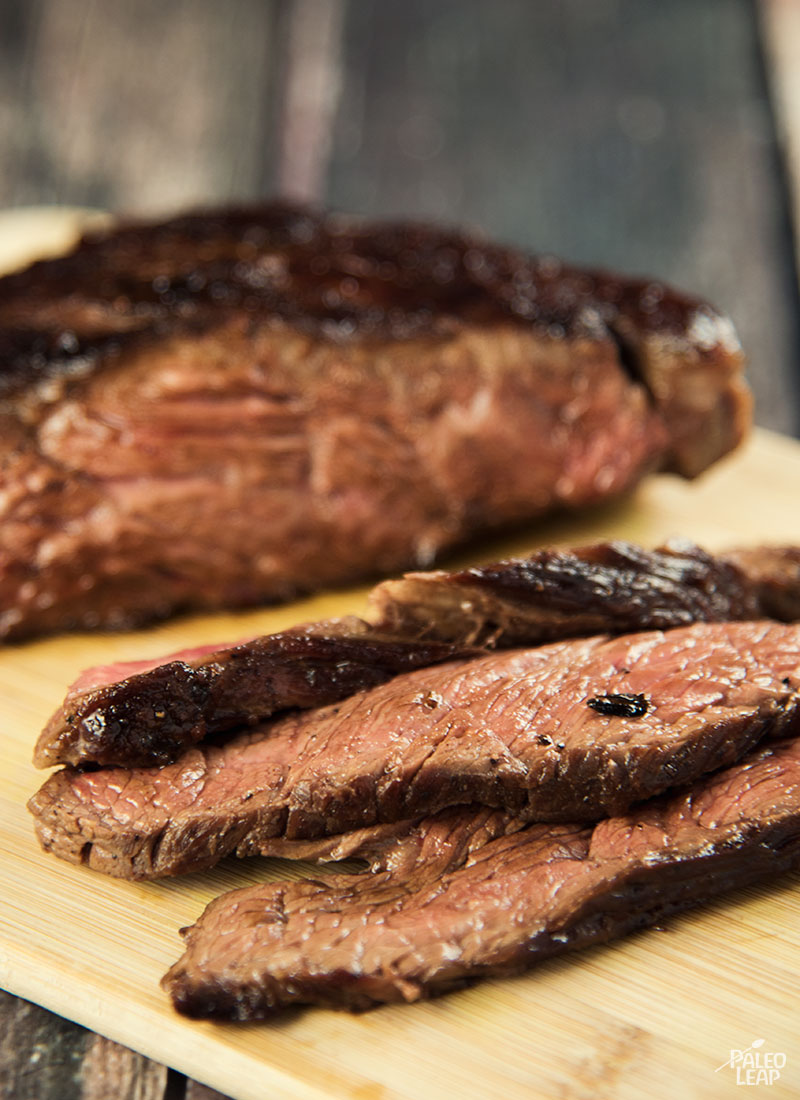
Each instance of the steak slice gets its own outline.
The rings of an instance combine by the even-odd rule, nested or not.
[[[742,379],[742,354],[731,324],[705,303],[649,282],[581,271],[431,227],[371,225],[275,204],[242,210],[205,212],[155,224],[130,225],[87,238],[72,254],[0,279],[0,436],[4,481],[0,517],[0,637],[17,638],[68,628],[125,628],[184,609],[250,605],[348,581],[430,564],[438,553],[481,530],[528,520],[556,508],[581,508],[625,491],[652,469],[673,469],[692,477],[738,444],[750,422],[750,398]]]
[[[653,551],[619,540],[573,549],[544,549],[521,559],[508,560],[455,572],[412,573],[376,586],[370,595],[370,618],[387,631],[428,640],[450,641],[501,648],[545,643],[562,637],[652,629],[667,629],[696,621],[719,621],[766,617],[781,609],[773,599],[767,611],[760,598],[769,581],[778,592],[788,588],[794,599],[800,619],[800,578],[796,566],[798,551],[794,548],[758,548],[738,567],[723,557],[714,557],[692,543],[675,541]]]
[[[748,562],[734,565],[686,542],[650,551],[618,540],[570,550],[541,550],[526,557],[453,573],[416,574],[380,585],[372,592],[368,623],[355,618],[316,624],[224,648],[207,647],[155,661],[91,668],[76,682],[41,734],[33,757],[38,766],[91,763],[128,766],[165,764],[208,734],[265,719],[279,709],[322,705],[374,685],[401,671],[469,653],[471,645],[502,648],[534,645],[564,637],[674,627],[694,621],[725,621],[774,615],[800,619],[800,552],[795,548],[761,548],[750,552]]]
[[[356,859],[366,862],[372,875],[386,871],[395,876],[415,872],[415,884],[419,884],[424,873],[427,881],[433,882],[438,875],[462,865],[470,853],[499,836],[509,835],[525,827],[525,822],[509,811],[497,810],[475,804],[470,806],[458,806],[431,816],[375,825],[339,834],[306,840],[274,838],[265,842],[262,855],[293,860],[336,861]]]
[[[726,554],[724,560],[746,577],[763,615],[783,621],[800,620],[800,547],[761,546],[752,548],[739,548]]]
[[[89,669],[71,688],[63,704],[51,718],[38,740],[33,760],[40,768],[59,763],[142,766],[166,764],[208,735],[267,718],[276,711],[293,707],[308,708],[333,702],[408,670],[480,651],[467,646],[410,641],[384,635],[353,616],[329,623],[317,623],[224,648],[208,647],[176,654],[164,663],[145,662]],[[123,679],[106,681],[123,670]]]
[[[800,863],[800,739],[760,752],[678,794],[666,796],[595,825],[538,825],[473,848],[460,868],[432,874],[423,859],[400,874],[337,875],[323,881],[264,884],[228,893],[212,901],[195,926],[184,930],[186,952],[161,981],[179,1011],[191,1016],[243,1020],[263,1018],[290,1005],[313,1004],[356,1010],[445,993],[482,977],[513,975],[554,954],[608,940],[649,925],[738,886],[768,879]],[[459,828],[451,813],[449,832]]]
[[[527,821],[593,820],[733,762],[764,736],[789,736],[800,723],[800,627],[761,622],[696,624],[671,631],[565,641],[534,649],[515,650],[413,671],[326,708],[293,714],[241,734],[221,746],[206,743],[161,769],[64,770],[51,776],[29,803],[42,845],[60,856],[123,877],[141,879],[207,868],[232,851],[242,855],[263,853],[275,839],[306,840],[430,814],[451,806],[473,802],[512,812]]]

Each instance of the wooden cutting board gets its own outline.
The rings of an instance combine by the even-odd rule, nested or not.
[[[364,608],[364,590],[352,590],[276,609],[187,619],[148,631],[122,635],[62,637],[0,650],[0,985],[242,1100],[428,1100],[439,1097],[576,1100],[667,1100],[742,1096],[729,1052],[748,1049],[786,1061],[771,1084],[754,1085],[744,1094],[786,1099],[800,1094],[800,1047],[797,990],[800,985],[800,874],[735,894],[624,941],[549,962],[519,979],[490,982],[431,1003],[383,1008],[359,1017],[312,1009],[269,1024],[225,1025],[191,1022],[174,1015],[157,981],[181,951],[177,929],[195,920],[207,902],[224,890],[270,878],[299,876],[306,868],[273,860],[227,861],[214,871],[156,884],[130,884],[61,862],[39,851],[24,803],[44,778],[29,762],[38,730],[79,671],[90,664],[159,654],[197,643],[224,641]],[[800,484],[800,443],[757,431],[747,447],[694,484],[656,476],[632,498],[579,520],[563,518],[474,549],[469,560],[485,560],[551,542],[568,543],[621,535],[650,545],[670,535],[686,535],[712,548],[760,540],[800,542],[796,487]],[[31,247],[48,249],[50,239],[41,227],[27,237]]]

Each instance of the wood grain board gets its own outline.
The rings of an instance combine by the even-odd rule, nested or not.
[[[439,1097],[573,1100],[695,1097],[703,1100],[740,1095],[728,1054],[763,1038],[762,1051],[786,1055],[779,1081],[746,1092],[780,1099],[800,1094],[800,1054],[796,993],[800,979],[800,875],[746,890],[621,942],[552,961],[519,979],[491,982],[431,1003],[388,1007],[357,1017],[315,1009],[268,1024],[226,1025],[190,1022],[173,1014],[158,979],[181,952],[177,930],[197,917],[206,903],[223,890],[258,881],[302,874],[303,867],[269,860],[227,861],[214,871],[153,884],[123,883],[59,861],[39,851],[24,803],[44,778],[29,762],[35,736],[73,678],[87,664],[154,655],[201,642],[220,642],[363,608],[365,590],[350,590],[283,607],[240,614],[189,618],[148,631],[112,636],[60,637],[0,650],[0,985],[242,1100],[432,1100]],[[580,519],[559,519],[473,549],[469,560],[483,560],[550,542],[566,543],[619,535],[652,544],[666,537],[684,534],[712,548],[759,540],[800,542],[796,489],[800,479],[800,444],[759,430],[741,452],[692,485],[667,477],[652,478],[634,497]]]

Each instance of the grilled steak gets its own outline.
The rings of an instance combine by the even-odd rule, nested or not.
[[[796,564],[799,557],[795,548],[768,548],[751,551],[751,558],[738,567],[691,544],[675,542],[651,551],[620,540],[569,550],[542,550],[522,559],[510,560],[456,572],[413,573],[378,585],[371,594],[372,616],[384,629],[405,636],[500,647],[537,644],[569,636],[625,632],[650,628],[666,629],[696,621],[722,621],[772,616],[774,610],[781,610],[773,598],[767,611],[759,598],[770,581],[777,592],[788,588],[794,599],[800,617],[800,578]]]
[[[209,867],[231,851],[243,856],[267,851],[273,839],[305,840],[419,816],[468,802],[511,811],[526,821],[593,820],[732,762],[764,736],[787,736],[799,730],[800,628],[772,623],[693,624],[670,631],[561,642],[534,649],[509,651],[414,671],[326,708],[295,713],[240,735],[225,744],[196,747],[163,769],[64,770],[51,776],[30,802],[42,846],[63,857],[122,877],[147,878]]]
[[[272,838],[266,842],[264,855],[295,860],[338,861],[355,858],[366,862],[373,876],[385,871],[396,877],[406,875],[413,871],[415,888],[421,884],[424,875],[426,881],[433,882],[440,875],[463,864],[468,855],[495,838],[514,833],[527,826],[523,819],[508,811],[493,809],[476,805],[454,807],[436,814],[413,819],[375,825],[339,834],[307,840],[288,840],[284,838]]]
[[[208,647],[176,654],[165,663],[143,662],[88,670],[75,684],[40,736],[34,758],[39,767],[60,763],[147,765],[168,763],[205,736],[239,725],[251,725],[278,710],[294,707],[307,708],[333,702],[360,690],[383,682],[395,674],[475,652],[467,646],[409,641],[385,636],[355,617],[270,635],[223,649]],[[123,679],[110,682],[105,679],[122,671]]]
[[[557,507],[581,507],[624,491],[657,467],[693,476],[737,444],[749,424],[750,400],[741,377],[742,355],[731,324],[706,304],[655,284],[575,270],[460,235],[418,226],[369,226],[278,204],[248,210],[197,214],[154,225],[132,225],[86,239],[73,253],[0,280],[0,431],[3,477],[0,511],[0,638],[78,627],[124,628],[186,608],[241,606],[431,562],[439,551],[482,529],[529,519]]]
[[[339,875],[326,880],[261,885],[229,893],[213,901],[195,926],[184,931],[188,950],[161,982],[180,1011],[192,1016],[243,1020],[267,1017],[284,1006],[313,1003],[358,1011],[385,1002],[412,1001],[452,990],[476,978],[517,973],[554,954],[610,939],[651,924],[732,888],[768,878],[800,863],[800,740],[758,753],[680,794],[664,797],[631,812],[587,827],[580,824],[539,825],[474,848],[460,869],[432,874],[424,859],[401,874]],[[449,834],[458,831],[451,814]]]
[[[785,621],[800,620],[800,547],[762,547],[733,550],[725,555],[725,562],[745,576],[763,615]]]
[[[377,586],[371,597],[370,624],[354,618],[310,626],[230,647],[187,651],[167,659],[91,669],[75,683],[39,738],[35,756],[36,765],[95,763],[128,766],[166,763],[207,734],[264,719],[282,708],[321,706],[378,683],[401,671],[467,653],[471,645],[494,647],[527,646],[571,636],[673,627],[694,621],[721,621],[782,614],[800,619],[800,572],[795,548],[761,548],[738,568],[689,544],[675,544],[651,552],[621,541],[573,550],[543,550],[517,561],[507,561],[461,572],[418,574]]]

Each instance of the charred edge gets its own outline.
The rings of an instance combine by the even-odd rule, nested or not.
[[[650,705],[646,697],[641,694],[617,693],[611,693],[587,699],[587,705],[601,715],[636,719],[646,715]]]
[[[625,336],[610,320],[606,319],[606,326],[609,336],[616,347],[618,362],[623,371],[631,382],[644,388],[648,396],[650,404],[655,407],[657,403],[655,397],[648,384],[641,366],[639,353],[632,340]]]

